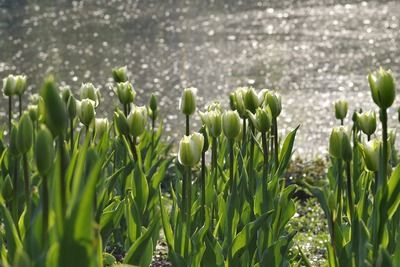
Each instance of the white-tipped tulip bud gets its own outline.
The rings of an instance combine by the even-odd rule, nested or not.
[[[248,115],[256,129],[262,133],[266,132],[270,129],[272,120],[272,115],[269,106],[267,106],[263,108],[257,108],[256,113],[255,115],[250,113],[250,111]]]
[[[240,133],[241,129],[241,124],[240,117],[237,111],[225,111],[222,116],[222,126],[224,134],[228,139],[232,140],[236,138]]]
[[[348,108],[348,102],[344,100],[340,100],[336,102],[335,102],[334,106],[335,110],[335,115],[336,119],[341,120],[345,120],[343,119],[347,116]]]
[[[395,83],[392,73],[390,70],[387,71],[381,68],[379,70],[369,74],[368,79],[371,90],[373,100],[380,108],[385,109],[389,108],[393,103],[395,99],[396,92]]]
[[[127,119],[122,111],[118,109],[118,110],[114,112],[114,120],[116,127],[118,131],[121,135],[128,136],[129,134],[129,126],[127,120]]]
[[[79,106],[78,111],[78,116],[80,120],[84,125],[88,127],[94,118],[95,116],[95,111],[94,107],[95,103],[90,99],[83,99],[78,106]]]
[[[54,153],[53,138],[51,132],[44,126],[42,126],[39,130],[36,137],[35,154],[35,159],[36,165],[38,170],[41,175],[46,175],[51,168],[53,164],[54,158]]]
[[[374,172],[378,171],[379,165],[379,158],[380,152],[382,148],[382,141],[377,139],[375,139],[370,141],[365,144],[360,144],[361,149],[366,169],[372,172]]]
[[[211,110],[213,111],[208,111],[204,113],[200,111],[200,116],[203,123],[207,128],[211,136],[215,138],[219,136],[221,134],[222,128],[222,116],[220,112],[216,110]]]
[[[180,102],[180,109],[182,113],[188,116],[192,115],[195,112],[196,108],[196,97],[197,89],[192,87],[188,88],[185,88],[182,94],[182,96]]]
[[[7,77],[3,79],[3,89],[2,87],[3,93],[4,95],[9,97],[16,94],[15,85],[16,85],[15,76],[13,75],[8,75]]]
[[[77,102],[74,96],[72,95],[71,94],[67,102],[67,108],[68,114],[70,119],[74,119],[76,117],[77,109]]]
[[[375,112],[371,111],[367,112],[361,113],[357,113],[357,123],[358,127],[362,130],[362,132],[368,136],[370,136],[375,132],[377,125],[376,120],[376,116]]]
[[[266,97],[267,103],[270,108],[271,112],[273,118],[277,118],[280,114],[282,109],[281,102],[281,98],[279,94],[271,92],[266,93]]]
[[[36,105],[28,105],[28,111],[30,118],[33,121],[31,122],[36,122],[38,119],[38,106]]]
[[[257,95],[260,108],[266,101],[266,96],[269,91],[268,89],[262,89]]]
[[[132,103],[133,103],[136,93],[131,83],[129,82],[120,82],[122,83],[118,83],[115,89],[115,91],[118,97],[121,104],[126,105]]]
[[[24,112],[19,122],[17,136],[17,147],[20,153],[27,153],[30,149],[32,147],[33,141],[33,125],[28,113]]]
[[[185,166],[193,166],[199,162],[200,160],[204,144],[204,137],[202,134],[198,133],[194,133],[189,136],[184,136],[181,140],[179,144],[178,159],[181,164]]]
[[[344,127],[340,126],[342,127],[337,127],[333,128],[330,136],[329,143],[329,152],[330,156],[331,156],[338,159],[342,159],[342,142],[343,136],[345,133]]]
[[[247,88],[244,95],[244,100],[245,108],[254,114],[259,106],[259,103],[258,96],[255,91],[254,88]]]
[[[113,78],[116,83],[126,82],[128,80],[127,71],[127,67],[125,66],[121,67],[113,68],[112,70],[112,74]]]
[[[15,91],[17,95],[22,96],[25,91],[27,87],[27,79],[25,75],[18,75],[16,76],[15,77]]]
[[[67,104],[69,98],[72,94],[71,90],[69,86],[60,86],[61,97],[65,104]]]
[[[81,100],[88,99],[94,101],[95,107],[97,107],[99,103],[100,99],[99,99],[100,97],[99,90],[95,88],[93,84],[91,83],[83,83],[81,86],[80,90],[80,94]]]
[[[137,106],[134,106],[127,118],[130,134],[135,137],[137,137],[141,135],[144,131],[146,126],[147,120],[147,116],[146,107],[142,106],[141,107]]]
[[[96,118],[95,121],[95,127],[96,137],[100,138],[108,131],[109,123],[107,118]]]
[[[246,118],[247,114],[246,113],[246,109],[244,99],[245,94],[248,89],[246,88],[248,87],[240,87],[236,89],[234,93],[234,97],[235,101],[236,109],[241,118]]]

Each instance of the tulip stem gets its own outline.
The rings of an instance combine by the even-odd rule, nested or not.
[[[206,169],[205,156],[205,152],[202,152],[201,171],[201,195],[202,193],[201,200],[201,204],[202,208],[201,213],[201,221],[204,222],[205,220],[205,215],[206,209],[205,211],[206,205],[205,207],[206,199]]]
[[[14,195],[13,202],[13,218],[16,225],[17,225],[18,219],[18,178],[18,158],[16,157],[12,159],[14,163],[13,168],[13,191]]]
[[[22,95],[18,95],[19,101],[19,118],[21,118],[22,114]]]
[[[266,132],[262,132],[261,135],[262,141],[263,155],[264,159],[263,170],[263,185],[265,181],[266,183],[268,179],[267,174],[268,176],[268,144],[267,139]]]
[[[344,124],[344,120],[342,119],[340,119],[341,125],[342,127]]]
[[[255,180],[253,176],[253,166],[254,156],[255,136],[255,130],[253,125],[251,121],[249,119],[250,138],[250,151],[248,168],[248,172],[249,184],[250,194],[253,195],[255,194],[255,186],[254,182]]]
[[[351,162],[349,161],[347,162],[346,163],[346,167],[347,185],[347,189],[348,205],[350,216],[350,221],[349,219],[350,223],[354,217],[354,206],[352,194],[352,189],[351,170]]]
[[[186,136],[189,136],[190,131],[189,120],[190,116],[188,115],[186,115]]]
[[[342,207],[342,188],[343,184],[342,177],[342,160],[340,159],[337,160],[338,173],[337,176],[338,174],[337,195],[337,202],[339,205],[337,213],[338,214],[337,217],[338,225],[341,225]]]
[[[24,181],[25,199],[27,210],[27,217],[29,221],[30,219],[30,187],[28,170],[28,166],[27,153],[23,153],[23,163]]]
[[[387,121],[387,109],[381,109],[381,116],[382,128],[383,154],[383,158],[382,175],[380,183],[381,184],[385,183],[387,180],[387,173],[388,157],[387,153],[388,149],[388,140]]]
[[[61,202],[62,214],[65,219],[66,211],[66,189],[65,170],[65,159],[64,150],[63,137],[61,136],[59,136],[59,143],[60,163],[60,180],[61,178],[60,185],[60,190]]]
[[[191,225],[191,167],[189,166],[185,166],[185,176],[184,181],[186,185],[184,187],[184,196],[183,200],[185,203],[184,215],[186,227],[185,251],[185,258],[188,258],[189,254],[190,247]]]
[[[279,148],[278,141],[278,128],[277,119],[275,116],[273,119],[273,124],[274,146],[274,150],[275,168],[277,169],[279,165],[278,152]]]
[[[127,104],[125,104],[123,105],[124,109],[124,114],[126,118],[128,115],[128,109]]]
[[[12,97],[11,95],[7,98],[9,98],[8,112],[8,116],[9,130],[8,134],[10,135],[10,141],[11,139],[12,120]]]
[[[138,156],[136,146],[136,137],[133,137],[132,139],[128,136],[127,135],[127,139],[130,144],[132,155],[134,160],[136,161],[138,160]]]
[[[230,167],[229,165],[230,171],[230,178],[231,188],[230,193],[233,194],[235,193],[236,187],[236,183],[234,173],[234,147],[233,149],[234,144],[234,140],[232,139],[233,140],[229,140],[229,144],[230,160]]]
[[[73,154],[74,146],[74,135],[73,131],[74,133],[73,124],[73,119],[70,119],[70,145],[71,155]]]
[[[242,152],[246,150],[244,148],[247,142],[246,141],[246,118],[243,118],[242,135],[243,133],[242,140]]]
[[[44,175],[42,177],[42,187],[43,201],[42,206],[43,204],[42,219],[42,227],[43,225],[42,232],[42,243],[43,247],[45,247],[47,238],[48,225],[49,209],[49,197],[47,181],[47,177],[48,176]]]

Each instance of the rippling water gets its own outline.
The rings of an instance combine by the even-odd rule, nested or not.
[[[162,1],[92,0],[85,1],[47,0],[38,1],[18,0],[0,0],[0,78],[14,72],[28,75],[30,92],[37,92],[45,73],[53,73],[62,84],[68,84],[77,93],[82,82],[92,82],[101,89],[104,100],[99,112],[104,114],[113,110],[111,104],[117,101],[112,90],[111,67],[127,64],[131,80],[138,92],[137,103],[142,104],[146,103],[151,92],[155,91],[159,98],[162,117],[171,136],[178,137],[183,134],[183,121],[178,109],[178,100],[183,87],[192,86],[199,88],[199,108],[210,101],[218,100],[227,105],[227,94],[239,85],[251,85],[258,89],[265,88],[275,89],[282,95],[284,110],[279,120],[282,130],[286,132],[298,124],[302,124],[296,143],[297,153],[310,156],[324,153],[330,129],[335,123],[331,102],[340,98],[350,99],[350,111],[361,106],[365,109],[373,108],[366,79],[367,72],[381,65],[392,69],[400,81],[400,1],[275,0],[271,1],[166,0]],[[6,109],[5,101],[2,97],[0,111],[3,116]],[[396,123],[396,113],[392,111],[392,126]]]

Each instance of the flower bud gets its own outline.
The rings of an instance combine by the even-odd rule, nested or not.
[[[120,82],[122,83],[118,83],[115,89],[115,91],[118,97],[121,104],[126,105],[133,102],[136,95],[136,93],[133,88],[131,83],[129,82]]]
[[[4,78],[3,81],[3,93],[4,95],[9,97],[15,94],[16,94],[15,85],[16,85],[15,76],[13,75],[8,75],[8,77]]]
[[[67,104],[68,101],[70,96],[72,95],[72,93],[69,86],[61,86],[60,89],[61,93],[61,97],[65,104]]]
[[[221,134],[222,128],[222,116],[220,112],[216,110],[211,110],[213,111],[208,111],[204,113],[200,111],[200,116],[203,123],[208,129],[210,133],[211,136],[215,138],[219,136]]]
[[[236,96],[234,92],[232,92],[229,94],[229,98],[230,102],[229,102],[231,110],[237,110]]]
[[[208,134],[205,126],[203,125],[200,130],[199,133],[201,133],[203,135],[204,139],[204,143],[202,151],[204,153],[208,150],[209,146]]]
[[[204,144],[204,138],[202,134],[198,133],[194,133],[189,136],[184,136],[181,140],[179,144],[178,159],[181,164],[185,166],[193,166],[199,162],[203,148]]]
[[[330,156],[331,156],[338,159],[342,159],[342,141],[344,133],[344,127],[340,126],[342,127],[337,127],[333,128],[330,136],[329,143],[329,152]]]
[[[157,100],[155,95],[153,94],[151,94],[149,105],[149,106],[152,111],[156,111],[157,109]]]
[[[112,74],[113,78],[116,83],[126,82],[128,80],[127,73],[127,67],[125,66],[121,67],[113,68],[112,70]]]
[[[272,117],[270,109],[267,105],[266,107],[262,108],[257,108],[256,113],[255,115],[250,113],[248,115],[256,129],[262,133],[266,132],[270,129],[271,125]]]
[[[36,166],[38,170],[41,175],[46,175],[51,168],[53,164],[54,158],[54,152],[53,139],[50,131],[44,126],[42,126],[37,133],[36,139],[35,152],[35,158]]]
[[[18,130],[17,126],[13,124],[10,135],[10,144],[9,148],[10,154],[16,156],[20,153],[17,147]]]
[[[235,97],[235,101],[236,109],[241,118],[246,118],[247,114],[246,115],[246,110],[244,100],[244,96],[246,92],[248,89],[245,87],[240,87],[236,89],[234,93]]]
[[[72,95],[71,94],[67,102],[67,107],[68,115],[70,119],[74,119],[76,116],[77,110],[77,106],[75,97]]]
[[[257,95],[260,108],[266,101],[266,96],[269,91],[268,89],[262,89]]]
[[[352,149],[350,141],[350,139],[349,135],[345,132],[342,136],[342,141],[341,143],[342,147],[341,152],[342,150],[342,159],[347,162],[350,162],[352,159]]]
[[[258,96],[257,95],[254,89],[255,88],[248,88],[245,92],[244,96],[244,100],[245,108],[254,114],[259,106]]]
[[[147,121],[147,116],[146,109],[144,106],[138,107],[140,106],[134,106],[130,114],[128,115],[127,120],[129,128],[130,134],[135,137],[139,136],[144,132]]]
[[[66,106],[62,100],[55,85],[54,80],[51,76],[45,80],[44,85],[41,90],[40,94],[43,100],[42,103],[39,103],[39,121],[41,116],[44,120],[47,126],[52,133],[54,137],[64,134],[66,129],[68,125],[68,120]]]
[[[234,139],[240,134],[241,126],[240,119],[239,115],[237,111],[225,111],[222,116],[222,125],[223,131],[225,135],[228,139]]]
[[[20,96],[24,93],[27,87],[27,79],[25,75],[19,75],[15,76],[15,93]]]
[[[94,101],[94,106],[97,107],[99,103],[99,93],[98,89],[96,89],[92,83],[82,83],[80,90],[80,94],[81,100],[85,99],[89,99],[93,101]]]
[[[101,138],[106,132],[107,134],[109,123],[107,119],[108,118],[96,118],[95,121],[95,127],[96,137]]]
[[[89,126],[95,116],[94,103],[92,100],[88,99],[84,99],[81,101],[80,102],[78,110],[78,116],[80,120],[84,125]]]
[[[334,103],[335,110],[335,115],[336,119],[341,120],[342,120],[347,116],[348,106],[348,102],[344,100],[340,100]]]
[[[17,147],[20,153],[27,153],[30,149],[32,147],[33,141],[33,125],[28,113],[24,112],[20,119],[18,127],[17,140]]]
[[[395,81],[390,70],[388,72],[381,67],[379,70],[369,74],[368,79],[371,90],[373,101],[382,109],[387,109],[394,103],[396,91],[395,86]]]
[[[375,139],[370,141],[365,144],[360,144],[361,149],[366,169],[373,172],[378,171],[379,165],[379,160],[380,152],[382,148],[382,141],[377,139]]]
[[[192,115],[195,112],[196,108],[196,97],[197,89],[192,87],[190,88],[185,88],[182,94],[182,96],[180,102],[180,109],[182,113],[188,116]]]
[[[370,112],[358,113],[357,114],[357,124],[360,129],[367,135],[370,136],[375,132],[377,125],[376,120],[376,116],[375,112],[371,111]]]
[[[38,106],[36,105],[28,105],[28,111],[30,118],[33,121],[31,122],[36,122],[38,118]]]
[[[120,134],[123,135],[128,136],[129,134],[129,126],[127,120],[127,119],[121,110],[118,109],[118,110],[114,112],[114,121],[117,129]]]
[[[277,93],[269,92],[266,95],[266,97],[267,103],[270,108],[271,112],[273,118],[277,118],[280,114],[282,109],[281,104],[281,97]]]

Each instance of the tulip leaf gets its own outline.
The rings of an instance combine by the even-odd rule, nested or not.
[[[300,125],[298,125],[293,131],[288,134],[286,138],[280,151],[279,158],[279,165],[277,169],[276,174],[277,177],[281,177],[285,170],[290,160],[295,139],[296,134],[298,129],[299,129]]]

